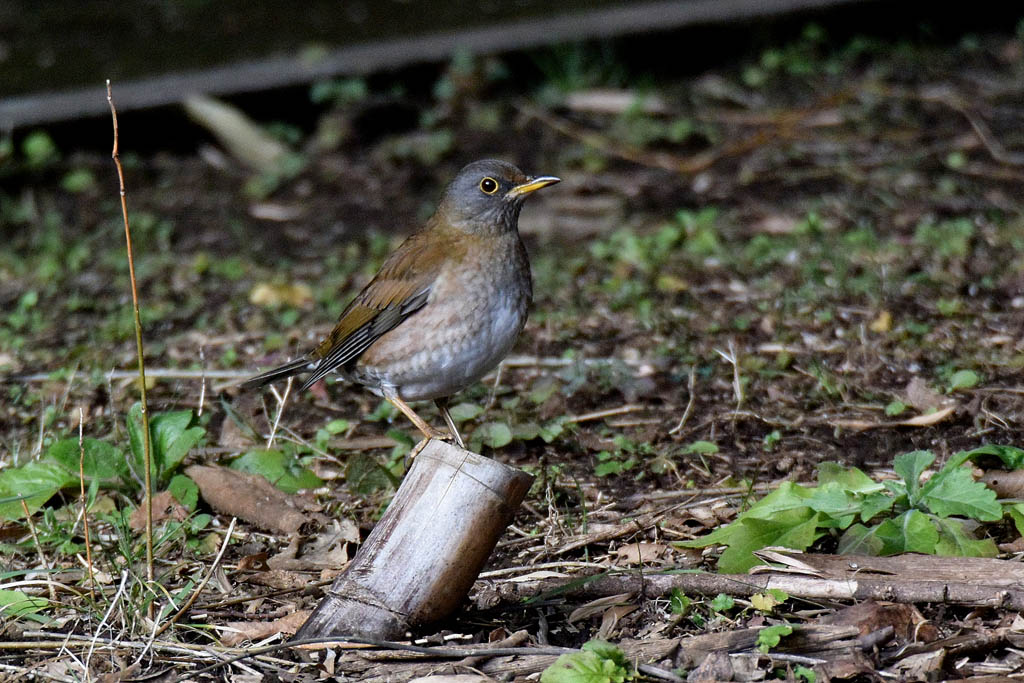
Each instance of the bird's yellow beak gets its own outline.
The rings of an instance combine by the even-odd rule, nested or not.
[[[552,176],[540,176],[529,179],[525,182],[515,186],[508,191],[505,198],[512,199],[526,195],[547,186],[560,182],[560,178]]]

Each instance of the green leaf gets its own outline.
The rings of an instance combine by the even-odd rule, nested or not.
[[[344,419],[333,419],[326,424],[324,428],[330,436],[345,432],[349,429],[350,423]]]
[[[450,407],[449,411],[453,420],[457,423],[461,423],[476,417],[483,412],[483,407],[475,403],[469,402],[462,402],[454,406]]]
[[[799,509],[780,511],[770,519],[762,519],[754,517],[742,517],[719,531],[728,532],[720,536],[725,540],[716,540],[711,542],[724,544],[728,546],[719,559],[718,571],[722,573],[743,573],[760,562],[751,553],[767,546],[780,546],[798,550],[805,550],[824,533],[818,530],[820,514],[806,507]],[[713,533],[698,540],[703,544],[718,532]]]
[[[280,450],[252,450],[231,462],[231,468],[238,470],[261,475],[280,489],[287,493],[295,493],[302,489],[308,489],[320,487],[324,483],[307,468],[303,467],[293,458],[288,456]]]
[[[792,626],[788,624],[779,624],[762,628],[758,633],[756,644],[759,650],[765,653],[778,646],[782,638],[789,635],[793,632]]]
[[[886,405],[884,413],[889,417],[894,417],[899,415],[907,409],[907,405],[901,401],[895,400]]]
[[[934,454],[925,450],[918,450],[896,457],[893,463],[893,470],[903,479],[906,484],[908,497],[911,505],[916,506],[918,502],[918,493],[920,486],[920,478],[922,474],[935,460]]]
[[[858,493],[868,493],[880,491],[884,488],[856,467],[846,467],[834,462],[823,462],[818,467],[818,473],[817,477],[819,485],[835,484],[845,490]]]
[[[1006,507],[1006,511],[1013,520],[1016,530],[1020,535],[1024,536],[1024,503],[1015,503]]]
[[[936,519],[935,523],[939,530],[939,538],[936,544],[936,553],[940,555],[970,557],[996,557],[1000,552],[992,539],[978,539],[969,534],[960,520],[950,519]]]
[[[802,679],[807,683],[816,683],[816,675],[813,669],[800,665],[798,665],[793,668],[793,674],[796,679]]]
[[[682,454],[714,454],[719,452],[719,449],[717,445],[711,442],[702,440],[699,440],[692,443],[682,450]]]
[[[716,612],[725,612],[731,610],[735,605],[735,600],[732,596],[722,593],[720,593],[714,598],[709,603],[712,610]]]
[[[473,435],[473,439],[482,443],[493,449],[500,448],[508,444],[512,441],[512,432],[506,423],[490,422],[481,425],[474,430]]]
[[[948,517],[952,515],[964,516],[981,521],[997,521],[1002,518],[1002,508],[997,501],[995,492],[980,482],[974,480],[967,467],[958,466],[953,468],[945,467],[933,476],[921,489],[919,502],[940,517]]]
[[[37,613],[46,608],[49,604],[47,600],[40,597],[30,596],[20,591],[0,589],[0,618],[21,617]]]
[[[592,641],[585,644],[580,652],[561,655],[555,662],[541,673],[541,683],[623,683],[632,677],[625,655],[617,648],[601,641]]]
[[[107,485],[115,486],[123,482],[128,473],[128,465],[122,451],[109,443],[91,438],[84,438],[80,446],[77,438],[68,438],[55,443],[47,450],[47,457],[52,459],[78,478],[80,458],[85,478],[89,480],[96,479]]]
[[[882,522],[877,528],[874,535],[883,543],[879,555],[889,555],[907,552],[916,552],[930,554],[935,554],[936,546],[938,539],[938,532],[931,520],[923,513],[917,510],[910,510],[895,518]]]
[[[853,554],[880,555],[884,545],[883,541],[877,537],[876,533],[879,527],[877,525],[869,528],[861,524],[854,524],[847,529],[839,539],[836,553],[842,555]]]
[[[1005,445],[987,444],[974,449],[957,453],[957,456],[962,455],[966,459],[974,460],[981,455],[990,455],[995,456],[1002,460],[1007,469],[1020,469],[1024,468],[1024,449]]]
[[[198,487],[194,481],[186,475],[179,474],[172,477],[168,485],[168,490],[177,501],[184,507],[190,511],[194,511],[198,501],[199,492]]]
[[[174,470],[184,458],[190,449],[198,443],[205,433],[205,429],[193,425],[195,419],[191,410],[163,413],[151,417],[150,422],[154,459],[160,476],[162,477]]]
[[[678,588],[673,588],[670,595],[670,601],[669,606],[672,614],[679,615],[683,615],[688,612],[692,604],[692,600],[687,596]]]
[[[977,385],[980,381],[980,376],[975,372],[971,370],[961,370],[954,373],[950,378],[948,384],[948,392],[952,392],[963,389],[970,389]]]
[[[886,493],[879,492],[867,495],[861,500],[860,519],[863,522],[868,522],[881,512],[891,511],[895,502],[895,497]]]
[[[45,460],[29,462],[20,467],[7,469],[0,471],[0,499],[11,497],[11,501],[0,504],[0,518],[14,521],[24,517],[23,500],[31,515],[61,489],[78,481],[78,476],[70,473],[56,462]]]

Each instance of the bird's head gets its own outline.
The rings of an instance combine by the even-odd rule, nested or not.
[[[525,198],[537,190],[560,181],[556,176],[527,176],[514,165],[500,160],[481,160],[469,164],[460,171],[447,187],[438,209],[438,217],[454,227],[470,232],[506,231],[515,229],[520,209]]]

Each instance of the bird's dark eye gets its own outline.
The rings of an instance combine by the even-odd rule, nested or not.
[[[498,190],[499,186],[498,182],[493,178],[489,177],[485,177],[479,182],[479,187],[482,192],[488,195],[492,195]]]

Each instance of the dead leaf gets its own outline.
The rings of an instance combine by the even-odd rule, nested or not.
[[[607,640],[611,638],[612,634],[618,626],[620,620],[629,614],[638,609],[638,605],[632,604],[630,605],[617,605],[609,608],[603,613],[601,625],[595,637],[600,640]]]
[[[901,426],[923,427],[933,425],[944,420],[952,414],[955,410],[957,406],[953,405],[928,414],[924,414],[895,423]]]
[[[668,546],[663,544],[649,543],[630,543],[619,548],[616,552],[617,559],[626,563],[635,565],[652,562],[658,559],[668,550]]]
[[[238,577],[243,581],[252,584],[266,586],[274,589],[285,590],[300,590],[310,586],[310,578],[307,573],[276,569],[272,569],[268,571]]]
[[[162,491],[153,496],[152,505],[153,524],[158,524],[168,520],[183,521],[188,517],[188,510],[177,501],[169,491]],[[146,514],[143,506],[138,506],[131,514],[129,521],[130,527],[137,532],[146,529]]]
[[[249,555],[242,558],[239,562],[237,567],[238,571],[265,571],[270,568],[267,564],[268,552],[261,552],[255,554]]]
[[[269,622],[227,622],[223,628],[232,630],[221,638],[222,645],[233,646],[245,640],[256,641],[264,639],[270,636],[282,633],[292,636],[311,614],[311,610],[300,610]]]
[[[999,498],[1024,498],[1024,470],[1005,471],[1001,470],[995,470],[985,473],[979,480],[994,490]]]
[[[895,635],[906,642],[930,642],[936,640],[939,636],[937,629],[928,622],[913,604],[898,604],[866,600],[865,602],[846,607],[830,615],[825,615],[817,620],[823,624],[856,626],[863,636],[888,626],[892,626]]]
[[[906,403],[923,413],[939,407],[942,404],[943,396],[930,387],[926,380],[918,376],[914,376],[909,382],[904,391],[904,395]]]
[[[624,593],[615,595],[607,596],[595,599],[573,610],[568,619],[569,624],[584,619],[599,613],[603,613],[609,607],[622,605],[633,597],[633,593]]]
[[[892,323],[892,316],[890,312],[886,310],[882,310],[878,315],[869,325],[869,329],[873,332],[880,333],[884,333],[890,331]]]
[[[308,285],[301,283],[287,283],[283,284],[269,283],[259,283],[250,291],[249,300],[253,305],[274,308],[286,305],[298,308],[311,308],[313,301],[312,289]]]
[[[301,499],[284,493],[275,487],[263,477],[218,466],[193,465],[185,469],[186,474],[195,481],[204,500],[213,508],[220,513],[237,517],[267,530],[284,534],[293,534],[308,525],[314,526],[327,520],[323,515],[304,514],[299,510],[305,504]]]

